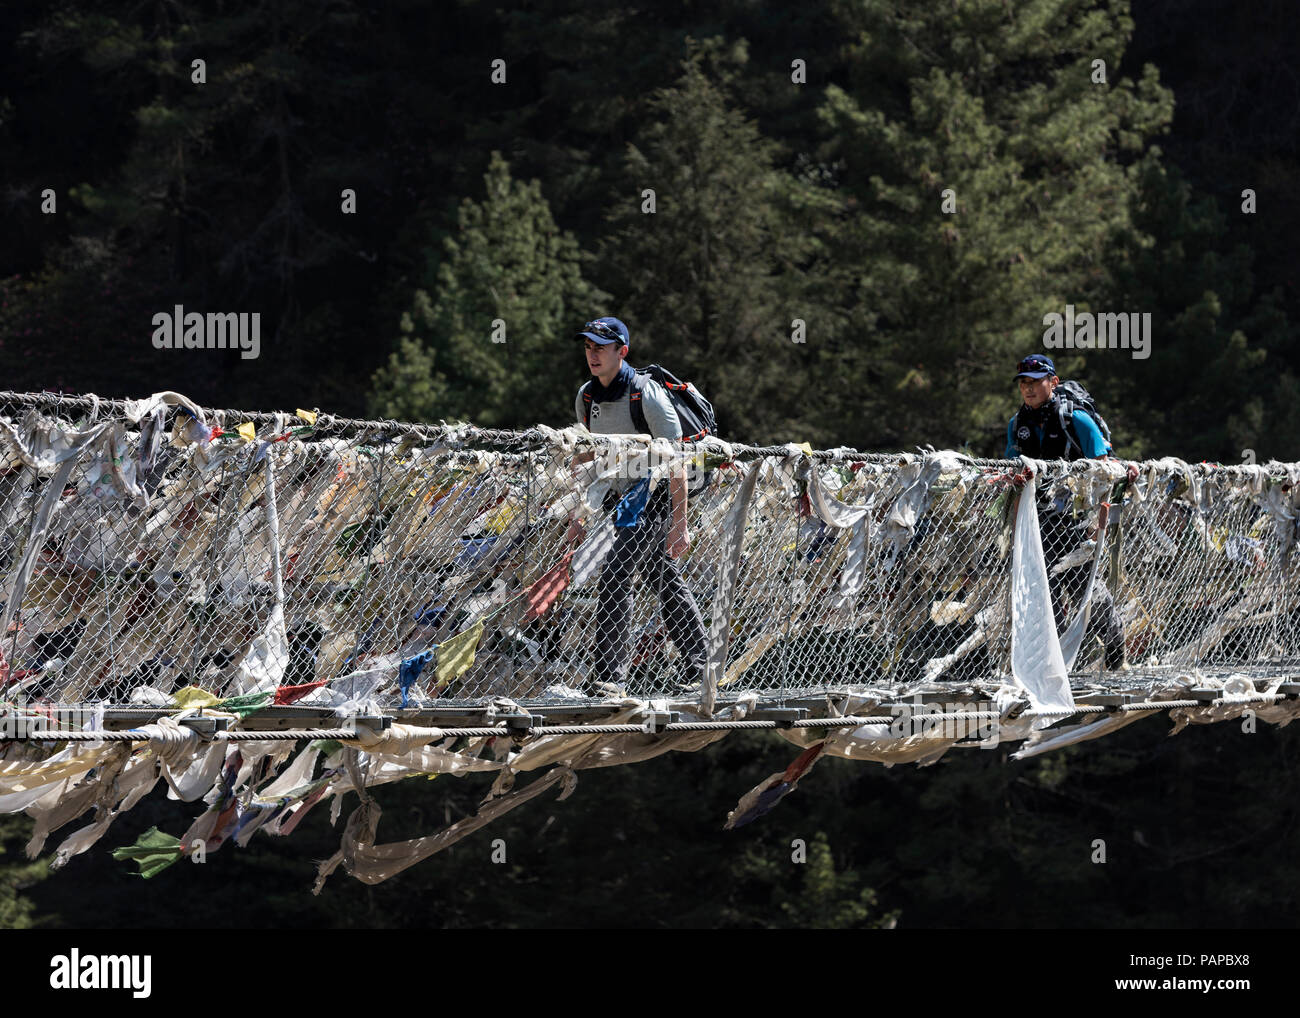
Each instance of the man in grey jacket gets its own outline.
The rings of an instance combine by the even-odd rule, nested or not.
[[[634,600],[633,583],[638,572],[658,593],[667,633],[686,663],[686,683],[702,682],[707,659],[705,631],[700,610],[682,577],[677,559],[689,548],[690,536],[687,525],[687,481],[684,469],[669,476],[667,498],[661,484],[652,494],[631,525],[616,525],[614,545],[605,561],[600,578],[593,671],[585,692],[610,691],[624,687],[629,666],[630,626]],[[635,370],[626,363],[629,335],[626,327],[618,318],[604,317],[590,321],[576,337],[584,343],[586,359],[592,376],[575,397],[575,416],[594,434],[637,434],[629,400],[640,398],[643,416],[653,438],[680,439],[683,431],[669,394],[650,377],[637,378]],[[607,499],[605,509],[610,512],[634,485],[635,477],[618,478]],[[576,518],[570,529],[571,541],[580,533]]]

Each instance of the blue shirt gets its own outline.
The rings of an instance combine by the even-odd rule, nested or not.
[[[1106,442],[1097,424],[1085,410],[1075,409],[1071,419],[1073,426],[1074,436],[1081,446],[1083,457],[1097,459],[1112,453],[1112,446]],[[1005,457],[1011,459],[1018,458],[1014,446],[1015,415],[1008,422]],[[1045,429],[1040,426],[1035,426],[1036,436],[1041,443]]]

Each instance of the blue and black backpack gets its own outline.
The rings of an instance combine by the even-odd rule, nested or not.
[[[1072,379],[1060,383],[1056,388],[1054,393],[1058,400],[1062,424],[1068,441],[1081,454],[1082,450],[1072,427],[1074,409],[1083,409],[1095,422],[1108,446],[1113,446],[1109,426],[1097,407],[1096,402],[1082,384]]]

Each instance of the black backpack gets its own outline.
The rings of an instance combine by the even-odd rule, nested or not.
[[[1071,427],[1074,409],[1084,409],[1097,425],[1108,445],[1113,446],[1110,429],[1091,396],[1081,383],[1073,380],[1069,380],[1059,383],[1054,392],[1059,404],[1061,420],[1068,441],[1082,454],[1082,449]]]
[[[642,404],[644,379],[649,377],[665,388],[681,423],[683,442],[694,442],[718,433],[715,414],[712,404],[690,382],[683,382],[672,373],[658,364],[652,364],[636,371],[629,396],[629,408],[633,422],[639,433],[652,434],[645,416]],[[583,388],[584,424],[589,427],[593,400],[589,381]]]

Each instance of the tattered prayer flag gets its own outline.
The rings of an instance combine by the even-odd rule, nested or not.
[[[723,525],[723,544],[719,556],[720,571],[716,594],[713,600],[711,621],[707,644],[708,656],[705,681],[700,705],[706,714],[711,714],[715,702],[717,689],[725,682],[724,675],[728,648],[732,633],[732,604],[735,594],[747,516],[761,469],[756,463],[746,474]]]
[[[1019,504],[1016,509],[1011,568],[1011,682],[1026,691],[1034,709],[1073,709],[1074,701],[1055,623],[1051,592],[1045,565],[1036,501],[1036,480],[1031,478],[1021,493]],[[1049,719],[1039,719],[1043,724],[1050,723]]]
[[[264,692],[249,693],[223,699],[216,705],[219,709],[237,714],[242,718],[271,704],[275,694],[268,691]]]
[[[436,688],[441,689],[465,672],[474,662],[476,650],[484,629],[484,622],[481,618],[475,625],[443,642],[438,648],[436,671]]]
[[[293,685],[282,685],[277,688],[274,695],[273,705],[280,706],[291,704],[313,690],[318,689],[326,685],[329,680],[323,680],[315,682]]]
[[[612,521],[606,520],[588,534],[576,551],[572,560],[572,569],[571,586],[575,588],[585,585],[592,577],[603,563],[614,546],[616,536],[615,527]]]
[[[735,809],[730,812],[724,828],[728,830],[743,826],[766,814],[783,798],[797,787],[798,780],[806,773],[821,753],[825,745],[825,741],[817,743],[802,753],[782,772],[772,775],[741,798]]]
[[[247,441],[254,441],[256,437],[256,433],[255,426],[250,422],[246,422],[241,424],[235,429],[238,434]]]
[[[422,673],[424,668],[434,657],[434,650],[428,650],[402,661],[399,670],[399,681],[401,693],[401,705],[404,709],[409,706],[409,696],[410,690]]]
[[[317,412],[300,409],[296,409],[295,415],[309,424],[315,426],[317,419]]]
[[[291,805],[279,819],[278,827],[268,828],[269,833],[281,836],[288,836],[296,827],[312,808],[330,789],[331,783],[329,779],[320,781],[315,789],[296,807]]]
[[[199,687],[190,685],[172,694],[174,704],[178,707],[184,708],[207,707],[214,706],[221,702],[220,698],[211,693]]]
[[[208,851],[214,851],[223,844],[236,828],[239,820],[239,799],[231,797],[225,807],[212,807],[221,810],[206,841],[206,847]]]
[[[523,616],[522,621],[527,622],[535,620],[547,611],[569,585],[570,579],[569,569],[574,553],[570,550],[554,567],[532,584],[528,590],[526,597],[529,606]]]
[[[512,521],[520,513],[520,508],[507,501],[502,503],[484,523],[484,530],[496,535],[502,534]]]
[[[139,875],[147,879],[166,869],[182,857],[180,839],[160,831],[156,826],[143,833],[133,845],[113,849],[112,856],[118,860],[128,859],[135,861],[139,867]]]
[[[454,561],[455,569],[471,569],[483,563],[492,551],[499,538],[495,534],[484,537],[459,538],[463,548]]]

